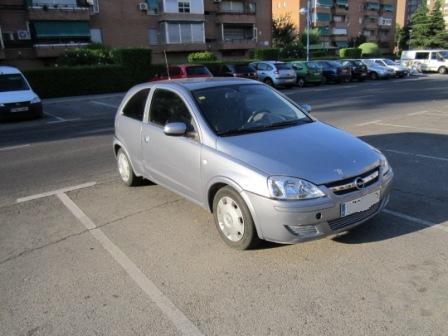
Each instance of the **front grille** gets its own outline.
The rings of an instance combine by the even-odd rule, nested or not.
[[[356,213],[343,217],[337,219],[331,220],[328,221],[331,230],[335,231],[354,224],[367,218],[376,213],[380,207],[381,203],[382,202],[378,202],[370,208],[364,211]]]
[[[4,103],[5,107],[10,108],[16,108],[29,106],[30,102],[29,101],[25,101],[23,102],[6,103]]]
[[[379,167],[376,167],[362,174],[341,180],[325,184],[326,187],[333,191],[334,194],[339,195],[344,195],[359,189],[354,185],[354,182],[357,178],[366,179],[368,180],[363,187],[367,187],[377,182],[379,178]]]

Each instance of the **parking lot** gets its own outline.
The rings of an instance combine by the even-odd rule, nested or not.
[[[53,99],[44,102],[45,119],[0,125],[0,335],[446,335],[448,318],[448,76],[427,75],[414,78],[288,89],[281,92],[298,102],[311,104],[314,117],[353,133],[385,153],[396,173],[390,204],[383,213],[352,232],[321,240],[295,245],[262,244],[258,249],[243,252],[230,249],[221,241],[210,214],[173,193],[149,182],[137,188],[127,188],[119,180],[112,151],[113,117],[123,94]]]

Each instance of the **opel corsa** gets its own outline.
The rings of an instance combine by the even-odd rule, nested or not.
[[[393,173],[385,156],[379,151],[350,134],[318,121],[301,106],[265,84],[245,79],[212,78],[163,81],[139,85],[130,89],[119,106],[115,121],[115,135],[113,145],[121,178],[129,187],[138,184],[143,177],[167,188],[212,212],[217,229],[223,240],[232,247],[242,249],[254,247],[261,239],[281,243],[294,243],[315,239],[349,230],[378,214],[388,202]]]

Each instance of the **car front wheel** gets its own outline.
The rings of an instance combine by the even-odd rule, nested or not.
[[[274,86],[274,84],[272,80],[273,79],[267,78],[264,80],[264,83],[272,87]]]
[[[297,78],[297,84],[300,88],[304,87],[305,83],[305,80],[302,78]]]
[[[125,152],[121,149],[119,149],[117,153],[116,160],[117,158],[117,165],[118,171],[122,181],[128,186],[134,186],[139,184],[140,180],[140,178],[136,176],[134,172],[131,164]]]
[[[260,241],[250,212],[245,202],[236,190],[230,187],[224,187],[219,190],[214,197],[213,206],[213,211],[215,224],[220,235],[226,244],[236,249],[244,250],[256,247]]]
[[[440,67],[438,70],[439,74],[446,74],[447,72],[447,68],[445,67]]]
[[[378,76],[376,72],[372,72],[370,75],[370,78],[373,80],[377,80],[378,78]]]

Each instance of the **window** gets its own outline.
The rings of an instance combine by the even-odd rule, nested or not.
[[[203,43],[204,39],[204,28],[203,23],[184,23],[170,22],[165,24],[166,29],[168,34],[168,39],[167,43]]]
[[[415,58],[415,59],[420,60],[425,60],[429,58],[429,52],[417,52]]]
[[[190,13],[190,2],[186,2],[182,1],[183,2],[178,2],[178,9],[179,13]]]
[[[162,89],[157,89],[154,93],[151,104],[150,122],[163,127],[165,124],[173,122],[184,122],[187,126],[187,132],[194,132],[194,128],[191,115],[187,107],[181,98],[176,93]]]
[[[381,66],[385,66],[385,64],[380,60],[376,60],[375,63],[381,65]]]
[[[127,103],[123,109],[123,115],[127,116],[127,117],[141,121],[143,120],[144,111],[146,102],[150,89],[144,89],[134,94],[134,95]]]
[[[155,45],[159,44],[159,33],[157,28],[152,28],[148,29],[148,41],[150,45]]]

